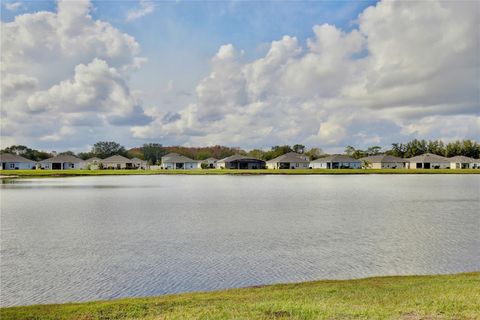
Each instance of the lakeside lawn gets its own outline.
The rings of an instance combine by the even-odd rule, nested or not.
[[[194,170],[1,170],[0,176],[5,177],[49,177],[72,176],[88,176],[111,175],[166,175],[171,174],[194,175],[294,175],[343,174],[480,174],[480,169],[458,169],[456,170],[450,169],[379,169],[286,169],[238,170],[232,169],[198,169]]]
[[[480,272],[451,275],[378,277],[352,280],[329,280],[291,284],[285,284],[226,290],[213,292],[190,293],[144,298],[134,298],[94,302],[4,308],[0,309],[1,320],[14,319],[35,319],[39,320],[62,319],[189,319],[407,319],[480,319]]]

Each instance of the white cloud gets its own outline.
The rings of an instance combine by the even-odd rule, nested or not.
[[[18,1],[16,2],[9,2],[5,3],[5,8],[10,11],[14,12],[21,8],[23,6],[22,2]]]
[[[153,12],[154,12],[155,8],[155,4],[153,1],[145,0],[140,0],[139,3],[139,8],[130,10],[127,14],[126,19],[126,21],[131,21],[140,18]]]
[[[1,93],[2,101],[1,116],[2,141],[11,141],[3,138],[11,136],[25,143],[32,141],[59,141],[63,138],[72,140],[72,134],[81,132],[83,139],[87,139],[89,134],[115,132],[114,126],[137,125],[145,124],[151,120],[144,113],[141,103],[129,89],[129,79],[133,71],[139,68],[144,59],[139,56],[140,48],[135,39],[103,21],[93,19],[90,14],[91,5],[89,1],[72,1],[60,0],[57,12],[41,12],[19,15],[15,17],[14,21],[1,24],[2,34],[1,71],[2,80]],[[89,129],[85,126],[86,122],[92,123]],[[72,145],[77,142],[71,140]]]
[[[343,31],[334,26],[325,24],[313,27],[313,36],[302,46],[295,37],[287,36],[270,44],[270,48],[265,56],[250,62],[244,62],[241,53],[230,44],[222,46],[212,60],[211,73],[200,82],[196,89],[196,102],[178,112],[173,121],[163,122],[164,113],[158,113],[151,124],[132,128],[133,135],[142,138],[160,137],[174,142],[193,145],[217,143],[250,147],[267,147],[274,144],[301,142],[333,147],[351,144],[360,146],[369,143],[388,144],[413,138],[479,138],[480,101],[479,56],[480,40],[478,30],[479,18],[478,2],[458,2],[426,1],[416,2],[384,1],[365,10],[358,18],[358,29]]]

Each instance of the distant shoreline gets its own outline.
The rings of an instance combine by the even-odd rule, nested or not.
[[[63,177],[86,176],[113,176],[136,175],[357,175],[380,174],[480,174],[480,169],[266,169],[246,170],[224,169],[196,169],[192,170],[3,170],[0,173],[0,179],[48,177]]]
[[[325,280],[296,283],[270,285],[206,292],[183,293],[152,297],[126,298],[103,301],[11,307],[0,308],[0,319],[140,319],[198,319],[202,318],[227,319],[341,319],[345,318],[406,319],[476,319],[480,313],[480,271],[448,275],[396,276],[389,276],[347,280]]]

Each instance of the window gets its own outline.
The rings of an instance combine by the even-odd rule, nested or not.
[[[10,163],[10,166],[9,164],[10,169],[14,169],[15,168],[15,164],[14,163]]]

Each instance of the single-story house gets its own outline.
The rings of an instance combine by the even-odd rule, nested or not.
[[[36,162],[31,160],[15,154],[3,153],[0,156],[1,167],[0,170],[16,170],[35,169],[36,167]]]
[[[450,168],[453,169],[461,169],[478,168],[478,164],[480,160],[479,160],[464,156],[455,156],[447,159],[451,160],[450,161]]]
[[[208,158],[202,161],[202,163],[206,165],[206,167],[212,169],[212,168],[216,168],[216,164],[218,160],[218,159],[211,157],[209,158]]]
[[[267,168],[270,169],[308,169],[310,162],[306,156],[304,155],[293,152],[290,152],[270,160],[266,162]]]
[[[86,162],[85,168],[92,170],[96,170],[99,169],[99,166],[102,160],[103,159],[101,159],[97,157],[92,157],[86,160],[85,159],[85,164]]]
[[[310,162],[310,167],[314,169],[361,169],[361,161],[353,158],[349,156],[345,155],[336,154],[322,158],[320,158]]]
[[[120,155],[114,155],[109,157],[102,160],[101,161],[101,162],[103,169],[135,169],[134,165],[132,161],[132,160]]]
[[[236,154],[217,161],[216,168],[231,169],[262,169],[266,168],[266,162],[262,160],[253,157]]]
[[[407,168],[412,169],[446,169],[450,168],[450,160],[442,156],[430,153],[426,153],[421,155],[405,159],[408,160],[407,164]]]
[[[182,170],[191,169],[200,169],[201,167],[201,161],[194,160],[182,155],[175,153],[171,153],[166,155],[161,158],[161,168],[164,169],[178,169]]]
[[[358,160],[362,161],[366,168],[377,169],[401,169],[405,168],[405,165],[408,161],[405,159],[389,155],[382,154],[380,155],[376,155],[365,157]]]
[[[40,165],[42,169],[55,170],[67,170],[80,169],[84,169],[86,165],[85,161],[79,158],[72,155],[58,155],[51,158],[41,161]]]
[[[147,161],[142,160],[136,157],[129,159],[132,161],[134,168],[141,169],[146,169],[147,167]]]

